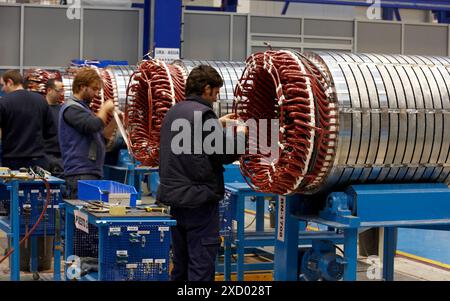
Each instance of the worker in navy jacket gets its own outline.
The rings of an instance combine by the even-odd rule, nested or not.
[[[8,70],[0,77],[0,83],[3,92],[8,93],[0,100],[0,126],[2,133],[2,147],[3,159],[2,166],[8,167],[13,170],[17,170],[23,167],[27,168],[37,166],[47,169],[48,164],[45,158],[45,141],[56,137],[56,127],[53,121],[50,109],[44,97],[38,93],[25,90],[23,86],[23,78],[19,71],[15,70]]]
[[[58,129],[59,119],[59,113],[62,106],[59,99],[64,98],[64,86],[62,82],[56,79],[52,78],[47,81],[45,85],[46,89],[46,98],[56,129]],[[45,142],[45,147],[46,153],[45,155],[48,166],[48,171],[50,171],[54,176],[58,177],[62,176],[63,172],[63,166],[59,144],[58,135],[54,135],[51,139],[47,139]]]
[[[230,114],[218,119],[213,110],[213,104],[217,99],[220,88],[223,84],[223,80],[214,68],[204,65],[200,65],[192,70],[187,80],[185,92],[186,96],[185,101],[179,102],[168,111],[163,121],[160,134],[160,163],[159,167],[160,183],[156,200],[171,207],[171,215],[176,219],[177,223],[172,232],[173,248],[173,261],[174,267],[171,274],[171,280],[182,281],[214,281],[215,269],[215,261],[220,244],[219,229],[219,200],[223,199],[224,191],[223,165],[231,163],[239,158],[236,152],[237,148],[245,143],[246,128],[242,126],[237,127],[238,134],[233,137],[227,136],[223,128],[232,118]],[[218,140],[223,141],[222,150],[205,145],[207,137],[214,132],[219,134]],[[226,145],[232,143],[231,152],[226,152]],[[199,130],[200,135],[196,135],[195,130]]]

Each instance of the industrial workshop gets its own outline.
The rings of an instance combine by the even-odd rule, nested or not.
[[[0,0],[0,280],[37,282],[100,281],[207,281],[217,283],[336,281],[450,281],[450,0],[39,0]],[[259,288],[259,293],[267,295],[271,286]],[[190,295],[184,282],[180,294]]]

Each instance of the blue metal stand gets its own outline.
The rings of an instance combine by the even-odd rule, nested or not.
[[[227,281],[231,280],[231,274],[234,269],[237,273],[237,281],[244,281],[244,271],[255,270],[265,270],[272,269],[274,263],[245,264],[244,260],[245,256],[246,248],[254,248],[274,245],[274,231],[265,231],[264,226],[264,211],[265,197],[272,197],[275,195],[263,193],[253,191],[246,183],[225,183],[226,192],[235,196],[231,201],[235,203],[231,206],[232,214],[232,219],[236,221],[236,237],[234,240],[231,234],[224,237],[224,279]],[[256,231],[249,231],[245,232],[245,200],[250,197],[256,197]],[[233,244],[236,248],[237,263],[234,266],[231,262]],[[218,266],[217,271],[221,272],[221,267]]]
[[[304,200],[302,196],[280,197],[278,206],[277,241],[275,245],[275,280],[296,280],[299,273],[297,266],[293,264],[292,258],[297,250],[298,238],[292,233],[297,231],[298,227],[292,219],[321,224],[344,234],[344,248],[345,256],[343,260],[344,267],[343,280],[356,281],[357,251],[358,228],[367,227],[384,227],[383,276],[384,280],[394,280],[394,259],[396,248],[397,227],[408,227],[430,229],[450,229],[450,189],[444,184],[374,184],[372,185],[352,185],[344,192],[334,192],[328,195],[324,209],[315,215],[309,215],[302,211]],[[321,235],[321,231],[314,234],[316,239]]]
[[[298,276],[297,270],[298,262],[298,255],[297,257],[299,240],[298,234],[299,232],[299,223],[297,218],[293,217],[291,213],[297,211],[298,202],[297,197],[289,197],[279,196],[276,212],[276,218],[277,222],[276,227],[275,257],[274,258],[275,265],[274,272],[274,279],[286,281],[289,280],[297,280]]]
[[[394,281],[394,260],[395,256],[396,248],[397,228],[391,227],[384,227],[384,237],[383,260],[383,278],[387,281]]]
[[[75,211],[80,211],[87,216],[87,220],[89,224],[89,234],[93,230],[99,231],[97,241],[91,242],[97,246],[98,271],[85,275],[76,275],[77,280],[99,281],[130,280],[168,280],[170,240],[170,226],[176,225],[176,221],[171,219],[169,215],[158,213],[151,213],[135,210],[124,216],[112,216],[108,213],[93,213],[83,210],[83,201],[75,200],[66,200],[64,204],[65,214],[65,255],[66,263],[80,255],[75,248],[81,242],[76,240],[75,229]],[[127,271],[134,276],[125,280]],[[68,265],[66,265],[66,279],[69,274]],[[126,254],[125,262],[121,259],[122,254]]]
[[[20,227],[19,212],[17,208],[19,208],[18,192],[19,186],[19,181],[13,181],[7,185],[7,190],[9,190],[11,195],[10,200],[10,211],[11,227],[9,233],[11,233],[11,245],[15,250],[12,255],[12,259],[10,271],[10,279],[13,281],[20,281],[20,247],[19,243],[20,239]]]
[[[282,263],[285,269],[289,270],[290,276],[279,274],[281,279],[292,280],[297,280],[298,276],[297,271],[297,258],[298,246],[311,244],[313,240],[328,240],[334,243],[342,243],[344,238],[343,234],[338,234],[332,231],[325,231],[321,232],[317,235],[310,231],[306,231],[307,222],[299,222],[298,218],[287,212],[296,212],[298,209],[298,196],[288,198],[284,201],[278,201],[276,214],[284,212],[283,223],[278,223],[276,231],[264,229],[264,210],[265,198],[269,197],[274,198],[274,194],[255,192],[245,183],[234,182],[225,184],[226,195],[233,195],[230,198],[232,211],[231,218],[236,221],[236,232],[234,236],[230,235],[224,235],[224,280],[228,281],[231,280],[231,273],[236,271],[238,281],[244,281],[244,271],[272,270],[274,267],[274,262],[269,262],[246,264],[244,261],[246,251],[263,252],[269,258],[277,257],[280,264],[282,258],[289,258],[289,260]],[[256,205],[256,213],[255,220],[256,224],[255,231],[246,231],[245,226],[245,200],[250,197],[255,197]],[[282,251],[269,254],[260,247],[275,246],[280,243],[289,247],[278,249]],[[232,250],[233,245],[236,247],[236,264],[231,264]],[[218,265],[216,271],[221,272],[221,266]],[[284,230],[279,230],[281,225]],[[278,272],[277,266],[274,273]],[[283,238],[279,237],[283,234]]]
[[[151,168],[149,172],[147,180],[147,184],[150,196],[155,197],[156,199],[158,187],[160,183],[158,168]]]
[[[2,198],[1,202],[9,202],[9,217],[0,217],[0,230],[6,232],[10,240],[10,244],[14,251],[11,256],[10,271],[10,279],[13,281],[20,281],[20,237],[25,234],[25,226],[28,221],[21,220],[25,218],[20,214],[24,206],[26,194],[32,193],[31,200],[29,200],[31,208],[30,221],[36,221],[41,211],[39,209],[40,202],[44,201],[45,193],[39,201],[37,194],[34,190],[43,189],[44,183],[40,180],[13,180],[6,182],[0,182],[0,194]],[[51,176],[48,180],[50,185],[53,201],[47,209],[46,216],[34,233],[29,237],[28,242],[30,245],[30,267],[31,272],[37,273],[38,269],[38,258],[37,237],[45,235],[53,236],[55,234],[54,225],[47,230],[44,219],[53,214],[56,205],[62,200],[60,187],[65,181]],[[61,252],[54,252],[53,258],[56,266],[60,260]],[[60,269],[54,268],[54,280],[60,280]],[[20,196],[18,190],[22,191]],[[3,193],[8,190],[8,193]]]
[[[124,182],[128,185],[135,187],[138,194],[136,199],[141,200],[142,192],[142,183],[144,175],[153,173],[159,170],[156,168],[152,168],[144,166],[140,166],[134,163],[128,163],[126,166],[104,165],[104,178],[109,180],[113,180],[119,182]]]

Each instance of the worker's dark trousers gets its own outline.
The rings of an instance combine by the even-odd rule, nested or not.
[[[47,153],[45,156],[47,163],[48,170],[53,176],[58,177],[62,177],[64,172],[63,163],[62,159],[60,154],[51,153]]]
[[[86,174],[86,175],[65,176],[66,184],[66,193],[64,197],[68,199],[78,199],[78,180],[99,180],[100,178],[99,176]]]
[[[25,158],[3,158],[2,162],[2,166],[10,168],[12,170],[18,170],[21,168],[28,168],[38,166],[47,170],[48,166],[48,164],[45,158],[43,157],[27,157]]]
[[[173,262],[174,266],[171,275],[171,280],[178,281],[214,281],[215,271],[215,261],[220,246],[219,227],[219,206],[217,202],[206,204],[196,208],[171,208],[171,214],[178,224],[173,229],[172,233],[173,247]]]

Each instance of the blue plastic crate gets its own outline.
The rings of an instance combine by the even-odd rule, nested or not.
[[[129,198],[129,204],[125,205],[132,207],[136,207],[137,192],[135,187],[117,182],[108,180],[79,180],[78,183],[78,199],[82,200],[91,201],[101,201],[111,203],[120,202],[121,204],[125,204],[124,200]]]

